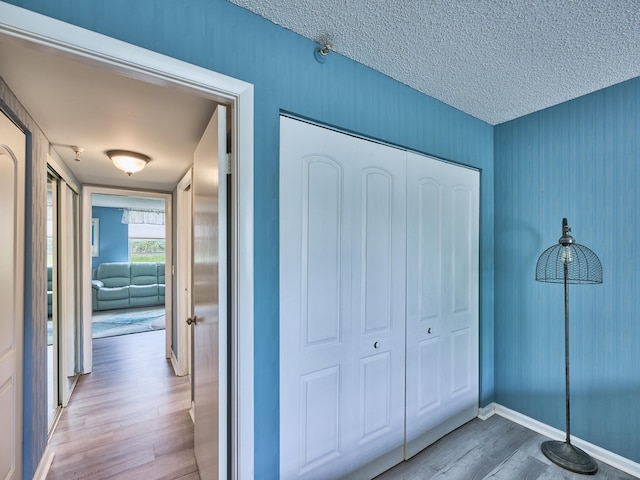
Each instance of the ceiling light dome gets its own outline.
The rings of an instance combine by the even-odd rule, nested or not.
[[[130,176],[134,173],[141,171],[151,159],[149,156],[135,152],[123,150],[111,150],[106,152],[107,156],[111,159],[115,166]]]

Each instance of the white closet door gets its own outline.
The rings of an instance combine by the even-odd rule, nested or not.
[[[407,313],[406,379],[406,458],[409,458],[444,435],[477,416],[479,388],[479,198],[479,172],[435,160],[418,154],[407,153]]]
[[[0,304],[2,308],[0,321],[0,478],[7,480],[23,479],[22,472],[23,369],[24,277],[24,222],[25,214],[24,199],[26,152],[26,137],[24,132],[18,128],[0,109],[0,273]],[[43,274],[39,278],[46,280]]]
[[[355,478],[370,478],[402,460],[404,436],[405,250],[405,152],[290,119],[281,117],[280,192],[280,478],[338,478],[349,475]]]

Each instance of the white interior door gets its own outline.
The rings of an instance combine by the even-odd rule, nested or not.
[[[280,478],[339,478],[348,474],[356,478],[370,478],[402,460],[404,436],[405,199],[404,195],[405,175],[404,152],[281,116],[280,193]]]
[[[194,236],[194,313],[196,320],[194,327],[194,363],[193,367],[194,399],[195,453],[201,480],[227,478],[227,261],[227,189],[226,174],[219,168],[226,163],[226,108],[218,105],[194,153],[193,182]]]
[[[453,165],[413,153],[407,153],[407,322],[406,375],[406,458],[411,457],[436,440],[475,417],[478,411],[479,380],[479,175],[477,171]]]
[[[0,112],[0,226],[0,273],[0,303],[4,312],[0,317],[0,426],[0,479],[17,480],[22,478],[22,446],[23,322],[24,302],[23,298],[24,266],[24,197],[26,136],[4,113]]]

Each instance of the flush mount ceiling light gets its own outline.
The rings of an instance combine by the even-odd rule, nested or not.
[[[151,158],[145,155],[135,152],[123,150],[111,150],[106,152],[107,156],[111,159],[115,166],[130,176],[134,173],[141,171],[151,159]]]

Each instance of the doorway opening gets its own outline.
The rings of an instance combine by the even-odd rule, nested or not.
[[[92,339],[140,333],[166,329],[166,322],[172,318],[166,311],[166,270],[167,250],[166,212],[164,199],[143,196],[98,194],[92,194],[91,232],[92,274],[91,286],[92,298]]]
[[[165,330],[165,356],[169,359],[172,343],[172,294],[172,278],[167,273],[166,265],[172,266],[172,194],[93,186],[83,187],[83,221],[91,227],[84,231],[89,234],[82,246],[91,254],[85,256],[83,281],[85,296],[84,313],[83,356],[86,374],[88,370],[87,362],[92,361],[93,339],[159,330]]]
[[[72,58],[106,71],[191,93],[229,106],[231,121],[231,145],[233,169],[232,208],[231,228],[232,232],[231,258],[232,280],[232,327],[229,333],[232,352],[229,368],[232,422],[230,426],[232,462],[228,469],[239,478],[250,478],[253,471],[254,440],[253,435],[254,418],[253,375],[253,113],[253,88],[250,84],[53,19],[7,4],[0,4],[0,38],[8,39],[13,46],[22,45],[34,50],[46,51],[49,58]],[[81,283],[83,287],[91,277],[90,253],[90,232],[91,216],[87,196],[83,190],[82,203],[82,261]],[[82,310],[83,328],[91,319],[91,292],[85,286],[82,290]],[[82,345],[83,372],[91,372],[91,339],[87,337],[85,328]],[[29,450],[38,449],[41,442],[37,438],[32,445],[25,445],[25,457],[41,454]],[[42,392],[34,392],[31,396],[36,398],[43,393],[46,385],[42,385]],[[32,397],[24,400],[25,405],[32,405]],[[35,358],[34,365],[46,365]],[[47,355],[43,352],[36,355]]]

